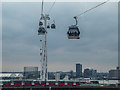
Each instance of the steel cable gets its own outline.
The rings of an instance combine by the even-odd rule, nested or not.
[[[48,12],[48,15],[50,13],[52,9],[55,4],[56,0],[55,0],[52,5]]]
[[[94,9],[108,2],[109,0],[106,1],[101,3],[87,10],[76,16],[77,17],[78,17]]]

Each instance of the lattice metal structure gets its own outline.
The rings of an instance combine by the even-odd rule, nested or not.
[[[42,77],[40,77],[42,81],[47,81],[47,76],[48,78],[47,71],[47,20],[50,20],[49,15],[45,14],[46,15],[42,14],[40,19],[40,23],[43,19],[44,23],[42,28],[41,30],[41,25],[39,26],[38,35],[42,35],[42,38],[41,36],[40,41],[42,45],[40,49],[41,63],[41,75],[40,76]]]

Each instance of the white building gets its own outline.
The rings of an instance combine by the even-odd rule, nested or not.
[[[0,73],[0,78],[3,79],[19,79],[23,78],[23,74],[21,73],[14,73],[10,72],[12,73]]]
[[[58,81],[60,80],[60,72],[56,72],[55,75],[55,80]]]

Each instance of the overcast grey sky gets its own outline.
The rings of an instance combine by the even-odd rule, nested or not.
[[[100,3],[100,2],[96,3],[94,2],[77,2],[73,3],[69,2],[62,2],[64,3],[57,2],[53,8],[50,14],[51,20],[48,22],[52,22],[54,19],[56,23],[56,30],[48,30],[47,38],[48,60],[48,71],[67,71],[74,70],[75,72],[75,64],[80,62],[83,66],[83,70],[85,68],[91,68],[96,69],[100,72],[105,72],[111,69],[114,69],[118,64],[118,12],[118,8],[117,3],[107,3],[85,14],[78,19],[78,25],[80,29],[81,34],[80,36],[80,40],[71,40],[67,39],[67,35],[66,35],[68,28],[69,25],[74,24],[74,21],[73,16],[77,15],[86,10]],[[32,3],[28,2],[20,3],[14,3],[10,2],[12,3],[3,3],[2,8],[2,45],[3,50],[2,51],[3,71],[23,71],[23,67],[26,66],[38,66],[40,70],[40,58],[39,54],[40,44],[39,40],[40,38],[37,34],[39,19],[40,17],[41,3]],[[44,10],[46,14],[47,10],[51,7],[52,3],[45,3],[44,6]]]

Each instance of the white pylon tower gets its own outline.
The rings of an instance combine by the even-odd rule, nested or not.
[[[38,35],[41,35],[42,36],[42,40],[41,38],[40,41],[42,45],[41,49],[40,47],[40,52],[41,60],[40,58],[41,64],[41,68],[40,79],[43,81],[47,81],[48,77],[47,68],[47,28],[50,29],[50,28],[49,24],[48,26],[47,23],[48,25],[47,20],[50,20],[49,14],[44,14],[43,12],[44,6],[43,8],[44,2],[44,0],[42,0],[41,11],[41,17],[39,23]],[[53,23],[52,25],[51,23],[51,29],[55,29],[56,25],[55,27],[55,23]],[[50,10],[51,12],[53,5],[54,7],[55,2],[54,2],[49,11],[50,14]],[[44,23],[41,22],[44,21]]]
[[[42,14],[41,15],[40,21],[41,20],[45,21],[44,22],[44,28],[39,27],[39,29],[42,31],[38,32],[39,34],[37,35],[43,35],[43,39],[41,40],[40,38],[40,42],[42,42],[42,49],[39,49],[42,51],[40,52],[41,58],[41,73],[40,77],[42,81],[47,81],[47,76],[48,78],[47,71],[47,20],[50,20],[49,15],[45,14],[46,15]],[[44,32],[44,34],[42,30],[46,31]]]

